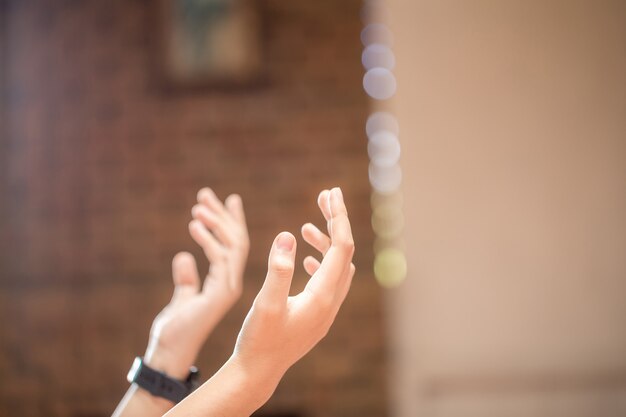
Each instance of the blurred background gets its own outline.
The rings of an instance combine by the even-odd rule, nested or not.
[[[290,370],[260,416],[626,416],[626,2],[619,0],[402,1],[146,0],[0,0],[0,416],[109,416],[127,388],[125,376],[135,355],[144,353],[151,321],[171,296],[170,258],[181,249],[190,251],[207,267],[186,230],[197,189],[210,185],[221,198],[235,191],[243,196],[252,244],[242,299],[212,334],[197,363],[207,378],[229,357],[242,321],[265,276],[267,250],[279,230],[297,231],[306,220],[323,225],[314,200],[321,189],[337,185],[343,188],[355,232],[357,274],[351,292],[326,340]],[[298,270],[293,291],[303,288],[307,275]],[[298,259],[312,253],[301,241]]]

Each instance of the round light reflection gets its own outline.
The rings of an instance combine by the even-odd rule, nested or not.
[[[397,165],[387,167],[383,167],[370,163],[368,171],[371,185],[376,191],[382,194],[391,194],[395,192],[399,189],[402,178],[401,168]]]
[[[362,43],[365,46],[375,43],[379,43],[384,44],[390,46],[393,44],[393,36],[391,32],[387,26],[381,23],[373,23],[368,25],[361,31],[361,35],[360,35]]]
[[[374,113],[369,116],[366,125],[366,131],[368,138],[372,136],[380,131],[387,131],[392,133],[397,137],[399,133],[399,124],[396,118],[391,114],[387,112],[380,111]]]
[[[376,67],[369,70],[365,73],[363,80],[363,86],[368,95],[373,98],[379,100],[385,100],[390,98],[395,94],[396,88],[396,79],[392,72],[385,68]]]
[[[405,280],[407,273],[407,263],[406,258],[403,252],[394,248],[388,248],[381,251],[375,256],[374,265],[374,273],[376,278],[380,285],[389,288],[397,287],[399,285]]]
[[[397,138],[391,132],[381,131],[371,136],[368,145],[368,154],[372,162],[373,163],[380,166],[390,166],[398,163],[401,153],[400,144]]]
[[[371,69],[377,67],[385,68],[389,70],[393,70],[395,66],[395,57],[391,49],[384,44],[374,43],[365,47],[362,53],[362,63],[365,69]]]
[[[384,239],[391,240],[400,236],[404,226],[404,217],[401,208],[391,205],[383,205],[374,210],[371,221],[373,229],[377,236]]]
[[[404,198],[401,192],[390,194],[381,194],[377,192],[373,192],[371,195],[370,200],[371,205],[374,210],[378,207],[382,205],[386,205],[391,204],[401,207],[403,206],[403,202]]]

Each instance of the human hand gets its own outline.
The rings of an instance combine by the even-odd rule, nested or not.
[[[294,271],[296,240],[289,232],[283,232],[277,236],[270,251],[267,277],[246,318],[238,338],[233,356],[229,362],[233,362],[249,376],[260,381],[271,391],[264,393],[269,397],[287,369],[314,347],[327,333],[349,289],[355,268],[351,261],[354,251],[354,245],[349,221],[341,190],[336,187],[330,191],[325,190],[319,195],[318,204],[327,222],[328,236],[309,223],[302,227],[303,238],[324,255],[321,263],[311,256],[304,259],[304,268],[312,276],[304,289],[299,295],[289,296],[290,286]]]
[[[240,297],[242,290],[242,279],[249,248],[249,240],[241,198],[237,195],[230,195],[223,205],[210,188],[204,188],[198,192],[197,199],[198,203],[192,209],[193,220],[189,223],[189,230],[192,237],[203,249],[210,263],[210,268],[202,286],[199,276],[195,260],[191,254],[183,251],[175,256],[172,263],[174,287],[174,293],[170,302],[155,318],[150,333],[150,339],[144,360],[148,365],[178,379],[184,379],[188,374],[205,340],[224,315]]]
[[[211,416],[248,417],[268,400],[286,370],[310,350],[325,336],[347,294],[355,269],[351,261],[355,249],[346,209],[340,189],[335,187],[332,191],[323,190],[318,199],[318,204],[327,222],[329,237],[311,224],[305,224],[302,229],[304,239],[324,255],[321,263],[312,257],[307,257],[304,261],[305,270],[312,275],[304,290],[296,296],[288,296],[294,269],[296,245],[294,236],[286,232],[279,234],[275,240],[269,255],[269,266],[266,279],[250,310],[239,335],[233,355],[215,375],[165,415],[169,417],[186,416]]]

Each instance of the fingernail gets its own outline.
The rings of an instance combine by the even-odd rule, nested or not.
[[[197,215],[197,211],[198,213],[199,207],[196,205],[195,204],[192,208],[191,212],[193,217],[196,217]]]
[[[277,249],[278,249],[283,252],[291,252],[294,246],[294,244],[295,240],[291,234],[284,232],[279,235],[277,239],[276,244]]]

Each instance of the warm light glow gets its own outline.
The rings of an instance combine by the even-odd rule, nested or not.
[[[401,192],[397,192],[392,194],[381,194],[375,191],[371,194],[370,201],[371,205],[374,211],[380,206],[383,205],[392,204],[401,207],[403,206],[404,198]]]
[[[404,218],[401,206],[391,203],[389,204],[384,204],[379,206],[374,209],[371,220],[373,229],[377,236],[381,237],[381,238],[390,240],[401,235],[404,225]]]
[[[379,252],[376,256],[374,262],[374,270],[375,276],[380,285],[389,288],[397,287],[399,285],[405,280],[407,273],[407,264],[405,255],[402,251],[394,248],[388,248]]]

